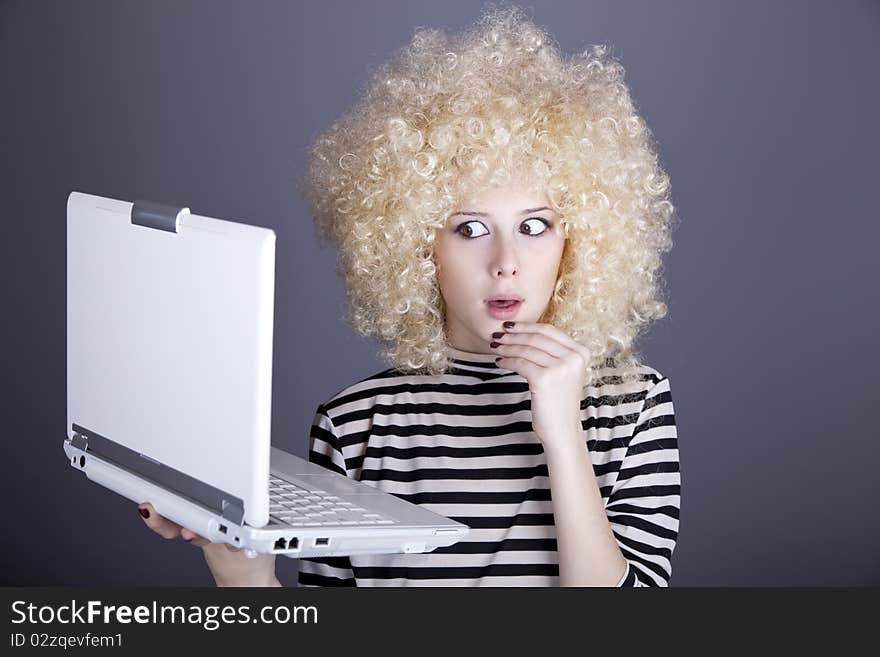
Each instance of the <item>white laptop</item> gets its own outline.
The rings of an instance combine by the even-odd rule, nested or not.
[[[163,515],[211,540],[243,548],[249,556],[274,552],[291,558],[428,551],[457,542],[468,534],[468,527],[270,445],[274,301],[275,233],[271,229],[191,214],[189,209],[142,201],[129,202],[72,191],[67,203],[67,435],[63,445],[70,465],[98,483],[138,503],[149,502]]]

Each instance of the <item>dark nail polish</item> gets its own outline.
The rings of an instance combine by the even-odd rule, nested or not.
[[[511,321],[504,321],[503,324],[504,328],[513,328],[515,324],[515,322]]]
[[[150,517],[150,514],[148,510],[144,508],[139,508],[139,512],[141,516],[145,519]]]
[[[500,345],[498,344],[500,343],[494,341],[490,343],[490,347],[494,348]]]
[[[492,334],[493,339],[494,338],[500,338],[505,334],[502,332],[496,332]]]

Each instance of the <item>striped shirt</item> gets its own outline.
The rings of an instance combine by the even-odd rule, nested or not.
[[[495,364],[493,355],[451,350],[452,369],[441,375],[417,375],[389,368],[346,388],[318,407],[310,433],[309,460],[469,526],[470,534],[457,543],[422,554],[360,555],[299,559],[299,586],[559,586],[559,573],[556,534],[547,464],[540,440],[532,430],[529,386],[524,376]],[[668,586],[679,524],[680,478],[676,425],[668,380],[653,368],[641,365],[638,381],[622,382],[611,367],[600,371],[601,379],[586,387],[580,406],[583,432],[609,523],[628,566],[617,586]]]

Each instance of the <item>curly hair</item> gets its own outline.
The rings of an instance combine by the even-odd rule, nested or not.
[[[624,379],[642,365],[633,344],[642,328],[667,314],[660,275],[662,254],[670,249],[673,212],[668,176],[662,170],[652,134],[634,108],[620,65],[601,44],[570,58],[564,57],[547,33],[529,21],[520,8],[490,5],[472,28],[452,36],[438,29],[417,28],[411,42],[375,71],[354,106],[315,139],[301,189],[310,204],[320,242],[338,247],[337,272],[345,279],[352,327],[360,334],[381,339],[385,358],[401,372],[440,374],[449,370],[444,301],[439,288],[432,244],[458,200],[484,187],[520,179],[545,192],[561,219],[566,240],[554,293],[540,321],[553,324],[587,347],[591,354],[590,383],[599,367],[615,366]]]

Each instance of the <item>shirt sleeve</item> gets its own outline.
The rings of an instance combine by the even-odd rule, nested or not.
[[[324,407],[320,405],[315,414],[310,432],[309,461],[342,475],[349,476],[341,449],[341,443],[338,433]],[[298,586],[303,587],[336,586],[356,586],[355,579],[349,557],[313,557],[299,559]]]
[[[677,433],[669,382],[668,378],[661,378],[646,394],[606,507],[606,512],[614,535],[627,562],[627,567],[616,587],[668,586],[671,573],[671,560],[678,536],[680,501],[680,475]]]

